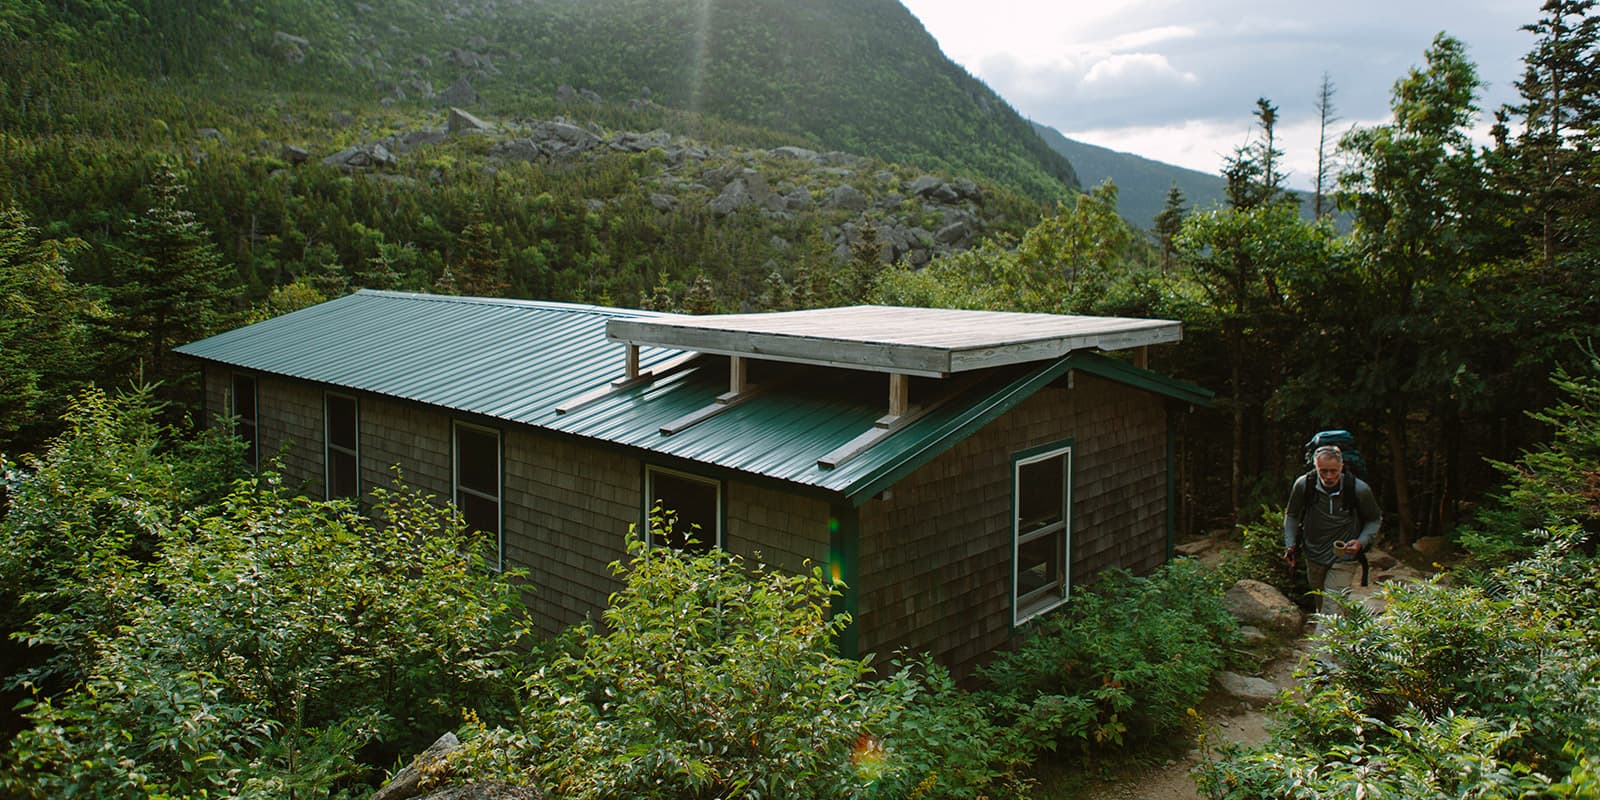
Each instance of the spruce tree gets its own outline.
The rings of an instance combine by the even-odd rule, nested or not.
[[[171,348],[216,333],[234,322],[239,291],[234,270],[225,261],[206,228],[193,213],[178,204],[185,187],[171,167],[163,165],[156,169],[147,188],[154,202],[147,211],[131,220],[125,246],[118,249],[111,261],[108,290],[112,315],[103,333],[113,378],[119,381],[139,369],[147,381],[171,380],[181,372],[171,355]]]
[[[1169,271],[1176,252],[1175,240],[1182,227],[1187,210],[1184,206],[1186,198],[1174,180],[1169,188],[1163,209],[1156,216],[1153,221],[1153,232],[1161,251],[1162,265],[1163,272]]]

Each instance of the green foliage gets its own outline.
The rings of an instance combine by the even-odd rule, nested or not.
[[[1526,556],[1483,573],[1469,586],[1451,586],[1440,581],[1386,586],[1381,613],[1357,605],[1325,625],[1317,644],[1336,669],[1301,671],[1302,688],[1274,711],[1279,719],[1271,740],[1255,748],[1225,748],[1221,759],[1201,765],[1197,782],[1211,798],[1363,796],[1424,797],[1593,797],[1595,760],[1589,750],[1600,737],[1600,566],[1592,550],[1593,533],[1571,519],[1574,504],[1551,501],[1573,490],[1573,477],[1593,472],[1600,457],[1592,446],[1595,414],[1580,403],[1564,403],[1542,417],[1557,426],[1556,445],[1525,457],[1526,469],[1514,471],[1492,524],[1541,519],[1537,550],[1501,539],[1488,549],[1495,557]],[[1567,392],[1592,397],[1594,381],[1567,381]]]
[[[77,681],[87,674],[102,645],[128,619],[130,599],[143,568],[185,513],[203,513],[224,495],[229,481],[243,472],[239,443],[210,432],[196,437],[180,436],[160,421],[162,407],[145,387],[115,396],[89,389],[75,399],[64,418],[66,428],[41,455],[0,463],[8,505],[0,527],[0,608],[9,609],[5,629],[23,631],[27,638],[54,643],[53,656],[39,671],[7,679],[62,677]]]
[[[1077,592],[1069,606],[1032,624],[1034,628],[1015,650],[1004,652],[979,672],[994,688],[999,708],[1015,717],[1016,725],[1033,726],[1042,743],[1052,747],[1059,741],[1082,740],[1095,745],[1136,747],[1180,731],[1208,687],[1212,674],[1223,666],[1237,627],[1222,605],[1222,586],[1193,561],[1171,562],[1147,578],[1134,578],[1123,572],[1108,572],[1090,592]]]
[[[1540,545],[1550,540],[1552,528],[1575,527],[1590,536],[1600,535],[1600,359],[1591,359],[1587,373],[1574,376],[1561,369],[1551,380],[1565,398],[1555,406],[1531,416],[1550,426],[1554,433],[1552,440],[1524,454],[1515,464],[1497,464],[1505,478],[1505,486],[1476,515],[1472,525],[1460,534],[1460,541],[1481,563],[1496,564],[1527,557]]]
[[[0,759],[0,793],[20,797],[219,796],[280,797],[306,791],[323,795],[366,776],[368,758],[416,751],[470,708],[492,717],[508,709],[515,677],[507,671],[527,627],[517,588],[487,571],[458,515],[405,488],[373,492],[370,517],[345,504],[316,502],[291,496],[269,476],[240,483],[219,499],[216,485],[239,463],[237,443],[206,442],[169,451],[147,394],[115,400],[93,392],[80,400],[68,431],[39,460],[6,469],[11,504],[2,526],[5,585],[20,592],[18,639],[60,653],[45,671],[23,676],[35,689],[24,728]],[[51,674],[68,678],[52,693],[36,681]]]
[[[88,325],[102,310],[81,286],[70,280],[67,257],[83,246],[80,240],[40,239],[38,230],[30,225],[26,213],[12,206],[0,208],[0,452],[16,447],[16,452],[28,451],[37,443],[42,420],[56,420],[64,409],[61,405],[85,373],[78,365],[77,351],[88,344]]]
[[[630,539],[630,560],[613,568],[625,582],[605,613],[603,630],[586,625],[573,630],[558,654],[528,678],[521,721],[514,729],[475,726],[452,770],[457,774],[499,777],[540,786],[562,797],[902,797],[913,789],[923,796],[971,797],[1014,785],[1019,760],[989,734],[980,709],[936,667],[915,664],[880,682],[871,681],[866,661],[839,657],[833,643],[848,618],[828,613],[835,590],[818,571],[789,575],[754,567],[719,551],[695,555]],[[651,520],[658,540],[674,525],[671,513]]]
[[[1148,277],[1146,243],[1117,213],[1117,187],[1109,182],[1056,207],[1056,212],[1029,229],[1013,249],[1002,239],[991,239],[970,250],[940,258],[918,271],[903,267],[881,272],[871,289],[876,302],[897,305],[1055,313],[1098,313],[1105,307],[1138,292],[1128,289]]]

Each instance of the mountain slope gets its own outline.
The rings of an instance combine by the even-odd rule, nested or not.
[[[1157,161],[1140,156],[1069,139],[1053,128],[1033,123],[1042,140],[1072,162],[1084,186],[1095,186],[1109,177],[1119,189],[1119,211],[1126,220],[1143,229],[1151,229],[1154,218],[1163,208],[1171,185],[1176,182],[1185,199],[1186,209],[1201,209],[1224,202],[1226,183],[1222,177]]]
[[[92,4],[29,4],[15,16],[0,15],[0,40],[49,40],[53,45],[157,76],[193,76],[220,85],[326,90],[371,102],[436,104],[447,88],[469,84],[446,103],[502,115],[541,116],[577,103],[650,104],[789,134],[789,143],[843,151],[1008,185],[1039,199],[1055,199],[1078,187],[1070,162],[1045,145],[1008,103],[945,56],[917,19],[895,0],[721,0],[699,3],[676,0],[550,0],[510,3],[497,0],[393,0],[384,4],[332,0],[222,0],[199,4],[182,0],[100,0]]]

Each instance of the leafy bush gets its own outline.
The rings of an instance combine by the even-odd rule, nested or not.
[[[271,475],[240,483],[216,504],[179,505],[197,500],[195,462],[165,455],[161,433],[147,422],[145,405],[89,395],[73,427],[31,471],[10,473],[15,501],[4,523],[6,569],[30,583],[21,600],[32,614],[16,636],[69,654],[72,687],[53,695],[38,688],[26,711],[28,725],[0,758],[0,795],[19,797],[231,796],[270,797],[354,791],[370,760],[417,749],[470,708],[494,715],[508,709],[517,678],[508,671],[527,625],[516,588],[487,571],[458,515],[409,490],[375,491],[371,518],[346,505],[290,497]],[[63,560],[59,566],[23,557],[30,546],[49,549]]]
[[[1299,675],[1305,688],[1275,710],[1280,722],[1271,740],[1256,748],[1230,748],[1198,769],[1198,783],[1211,798],[1366,796],[1381,797],[1600,797],[1594,742],[1600,741],[1600,561],[1593,553],[1596,515],[1594,475],[1600,474],[1600,423],[1594,402],[1600,395],[1600,380],[1562,377],[1557,381],[1570,398],[1539,418],[1558,426],[1553,442],[1507,470],[1507,488],[1466,540],[1482,564],[1502,563],[1474,576],[1471,586],[1450,586],[1440,582],[1386,587],[1381,614],[1358,607],[1328,622],[1319,644],[1338,669]]]
[[[114,396],[92,388],[75,397],[63,419],[66,428],[41,455],[25,457],[21,463],[0,460],[0,496],[8,500],[0,526],[0,621],[6,630],[23,630],[25,621],[34,620],[33,630],[52,629],[57,647],[42,667],[7,679],[83,678],[95,656],[97,645],[127,619],[128,603],[142,569],[185,510],[201,514],[226,494],[231,479],[243,474],[242,445],[213,431],[181,437],[159,420],[164,408],[145,386]]]
[[[833,642],[848,618],[828,614],[834,590],[818,570],[792,576],[755,567],[719,551],[695,555],[631,540],[629,561],[613,566],[626,585],[614,595],[601,627],[583,625],[570,632],[560,652],[528,679],[521,721],[511,728],[470,725],[462,750],[452,760],[453,773],[537,785],[556,796],[576,798],[1001,796],[1019,787],[1015,772],[1022,762],[986,721],[982,709],[939,668],[920,662],[875,682],[866,661],[839,657]],[[670,515],[652,522],[660,539],[673,524]]]
[[[1291,569],[1284,563],[1283,554],[1282,510],[1262,507],[1253,520],[1240,525],[1241,547],[1239,553],[1229,557],[1218,570],[1217,579],[1227,586],[1243,579],[1251,579],[1267,583],[1292,598],[1304,593],[1307,588],[1303,580],[1303,562],[1298,563],[1296,569]]]
[[[1090,592],[1078,593],[1066,608],[1042,620],[1016,650],[1002,654],[979,672],[993,687],[998,707],[1022,726],[1036,726],[1034,732],[1047,747],[1060,740],[1081,739],[1097,745],[1145,743],[1180,730],[1189,718],[1188,711],[1206,694],[1212,674],[1223,666],[1228,645],[1236,639],[1237,624],[1223,607],[1221,584],[1192,561],[1170,562],[1148,578],[1135,578],[1122,571],[1107,572]]]
[[[1562,782],[1594,766],[1579,747],[1600,740],[1600,656],[1590,639],[1596,630],[1594,612],[1582,627],[1535,609],[1552,601],[1517,588],[1515,598],[1495,599],[1476,589],[1430,583],[1386,588],[1387,611],[1377,615],[1354,606],[1348,615],[1330,620],[1320,643],[1339,669],[1324,673],[1302,672],[1303,691],[1277,709],[1279,723],[1272,740],[1256,748],[1229,748],[1199,769],[1199,784],[1211,798],[1366,796],[1421,797],[1495,797],[1550,796]],[[1597,564],[1583,557],[1590,574]]]

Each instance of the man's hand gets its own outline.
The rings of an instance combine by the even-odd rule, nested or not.
[[[1288,567],[1292,569],[1296,564],[1296,552],[1297,548],[1290,547],[1285,549],[1283,558]]]
[[[1363,549],[1360,541],[1356,539],[1351,539],[1346,544],[1346,552],[1351,555],[1358,555]]]

